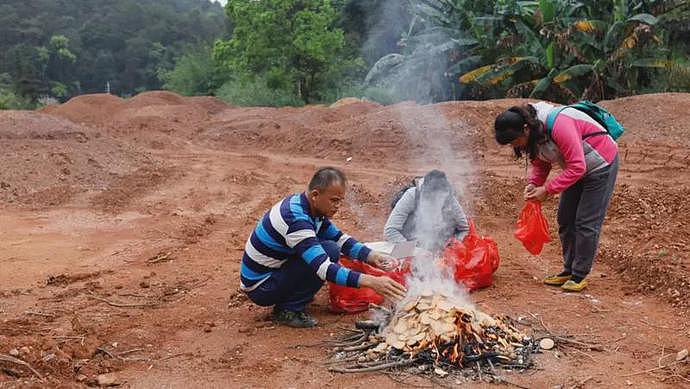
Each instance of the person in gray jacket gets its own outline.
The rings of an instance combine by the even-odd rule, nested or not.
[[[432,252],[437,252],[443,249],[450,238],[462,240],[469,231],[469,223],[461,206],[455,197],[453,189],[444,172],[437,170],[432,170],[416,182],[414,186],[407,189],[395,203],[384,228],[384,236],[387,241],[393,243],[399,243],[407,241],[416,241],[418,246]]]

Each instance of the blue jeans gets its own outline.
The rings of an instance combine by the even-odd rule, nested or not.
[[[277,308],[297,312],[304,311],[307,304],[311,302],[324,283],[315,272],[302,258],[295,255],[287,260],[282,267],[273,271],[270,277],[255,289],[247,293],[249,298],[256,304],[260,306],[273,306]],[[333,241],[325,240],[320,242],[326,253],[332,261],[338,261],[340,254],[339,246]]]

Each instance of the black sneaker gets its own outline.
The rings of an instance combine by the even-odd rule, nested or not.
[[[303,311],[298,311],[298,312],[277,308],[274,307],[272,317],[273,321],[290,327],[299,328],[310,328],[315,326],[319,323],[314,317]]]

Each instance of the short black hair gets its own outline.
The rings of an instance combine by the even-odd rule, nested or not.
[[[341,170],[334,167],[322,167],[317,170],[314,174],[312,178],[309,183],[308,190],[311,191],[315,189],[322,190],[337,182],[344,186],[346,185],[347,180],[345,174]]]
[[[452,193],[452,187],[445,173],[442,171],[435,169],[429,172],[424,176],[422,184],[422,191],[429,193],[439,192],[444,193]]]

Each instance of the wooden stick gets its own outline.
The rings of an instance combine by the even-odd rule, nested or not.
[[[552,332],[545,324],[543,320],[539,317],[538,317],[534,314],[528,311],[529,314],[536,319],[539,320],[540,323],[543,328],[547,333],[551,334]]]
[[[335,347],[345,347],[358,345],[363,342],[366,341],[367,336],[364,336],[360,337],[355,340],[348,342],[339,342],[334,343],[328,342],[322,342],[322,344],[324,344]]]
[[[593,351],[605,351],[605,350],[602,346],[589,344],[573,340],[560,336],[553,336],[554,339],[562,342],[580,346],[585,347]]]
[[[368,349],[376,345],[375,343],[366,343],[358,346],[346,347],[345,347],[337,351],[343,351],[348,352],[355,351],[359,351]]]
[[[683,362],[683,360],[679,361],[676,361],[666,365],[646,370],[628,374],[620,376],[621,377],[629,377],[652,372],[673,366],[681,362]]]
[[[329,360],[324,362],[325,365],[330,365],[337,364],[345,362],[350,362],[355,361],[359,359],[361,355],[350,356],[352,357],[350,357],[336,360]]]
[[[27,311],[23,312],[28,315],[33,315],[47,317],[51,318],[55,318],[55,315],[46,313],[39,312],[27,310]]]
[[[41,380],[43,380],[43,376],[29,364],[26,362],[17,358],[13,357],[9,355],[3,354],[0,353],[0,361],[3,361],[16,364],[23,366],[27,368],[35,375]]]
[[[140,348],[136,348],[134,349],[128,350],[118,354],[120,356],[127,355],[135,352],[144,351],[144,349]]]
[[[95,350],[102,352],[108,356],[113,359],[121,359],[113,354],[109,351],[103,347],[99,347]]]
[[[187,356],[187,355],[191,356],[195,355],[191,352],[182,352],[184,353],[180,353],[169,355],[158,360],[161,361],[167,360],[175,358],[182,356]]]
[[[353,373],[370,372],[383,370],[391,368],[406,366],[410,365],[418,361],[415,358],[410,360],[393,362],[380,364],[380,365],[363,368],[341,368],[333,367],[329,368],[329,371],[344,373]]]

